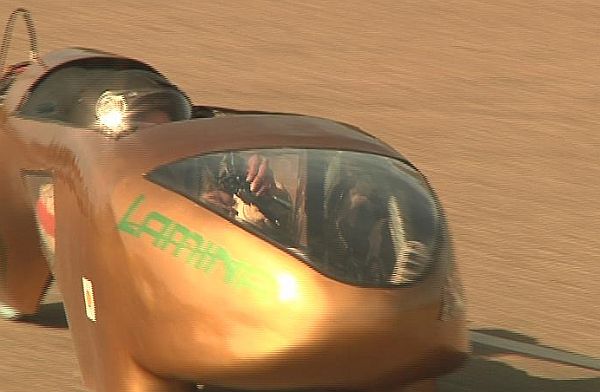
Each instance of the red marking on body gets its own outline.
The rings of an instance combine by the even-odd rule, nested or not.
[[[49,212],[46,205],[43,200],[44,199],[39,199],[36,206],[39,222],[42,229],[47,235],[54,237],[55,235],[55,216]]]

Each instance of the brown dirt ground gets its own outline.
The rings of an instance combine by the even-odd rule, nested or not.
[[[391,143],[421,168],[436,188],[450,217],[469,302],[471,328],[492,328],[526,335],[546,345],[600,357],[600,235],[600,115],[600,4],[591,0],[539,1],[535,2],[467,0],[445,1],[339,0],[224,2],[169,1],[120,1],[22,0],[0,2],[0,17],[4,19],[15,6],[26,6],[35,14],[42,52],[65,46],[92,47],[140,58],[157,67],[189,93],[195,102],[230,107],[306,113],[353,123]],[[29,324],[0,322],[0,392],[47,391],[82,391],[68,330]],[[473,361],[464,372],[446,379],[443,391],[493,390],[493,384],[515,379],[517,387],[503,390],[599,391],[598,374],[536,366],[504,356],[499,362],[482,359]],[[25,53],[24,29],[20,24],[9,60],[18,61]]]

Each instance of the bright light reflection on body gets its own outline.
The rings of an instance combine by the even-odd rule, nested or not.
[[[124,127],[124,116],[127,109],[127,105],[124,97],[113,93],[109,91],[107,91],[101,95],[96,104],[96,116],[100,124],[114,131]]]
[[[291,275],[286,273],[282,273],[277,276],[277,280],[279,285],[279,300],[283,302],[287,302],[292,301],[298,299],[299,295],[298,288],[298,283],[296,279]]]
[[[107,127],[113,129],[119,128],[122,124],[123,120],[123,116],[121,112],[115,110],[110,112],[109,112],[102,115],[103,116],[99,118],[99,120],[102,125]]]

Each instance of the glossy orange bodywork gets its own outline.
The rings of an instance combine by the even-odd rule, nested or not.
[[[313,387],[359,389],[390,389],[437,376],[460,365],[468,350],[464,312],[441,320],[443,290],[449,279],[458,279],[453,263],[438,267],[424,281],[409,288],[380,289],[355,287],[326,277],[292,255],[205,208],[143,178],[150,170],[181,158],[215,151],[264,148],[327,148],[351,150],[402,158],[393,148],[352,127],[329,120],[297,115],[249,114],[196,119],[150,127],[115,140],[95,131],[21,118],[14,113],[30,87],[47,72],[66,62],[111,55],[79,49],[66,49],[43,58],[47,68],[34,64],[18,77],[0,111],[0,237],[6,249],[0,279],[0,299],[24,313],[35,313],[50,276],[35,221],[35,198],[27,184],[27,174],[45,175],[54,183],[56,259],[53,271],[62,293],[81,368],[87,384],[98,391],[155,391],[184,389],[190,382],[239,388],[262,389]],[[208,268],[191,264],[177,256],[174,247],[156,245],[153,238],[122,229],[153,214],[192,230],[225,252],[230,263],[216,262]],[[87,316],[81,278],[93,283],[95,322]]]

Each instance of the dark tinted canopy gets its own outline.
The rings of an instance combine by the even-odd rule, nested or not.
[[[122,63],[101,63],[88,61],[69,63],[51,72],[34,86],[28,97],[21,106],[18,112],[19,116],[46,121],[56,121],[79,127],[112,131],[112,126],[118,127],[118,131],[135,129],[143,119],[142,114],[153,111],[160,111],[166,114],[165,121],[176,121],[190,118],[191,106],[186,96],[162,76],[149,70],[127,66]],[[102,113],[109,116],[112,123],[103,120]]]
[[[421,174],[398,160],[372,154],[346,151],[301,149],[263,149],[259,150],[216,153],[193,157],[159,167],[147,175],[149,179],[194,201],[207,207],[299,257],[319,271],[335,279],[352,284],[382,287],[407,285],[421,280],[439,255],[439,249],[445,238],[442,216],[435,198]],[[268,176],[274,180],[274,187],[263,195],[253,192],[247,179],[248,163],[257,157],[269,162]]]

